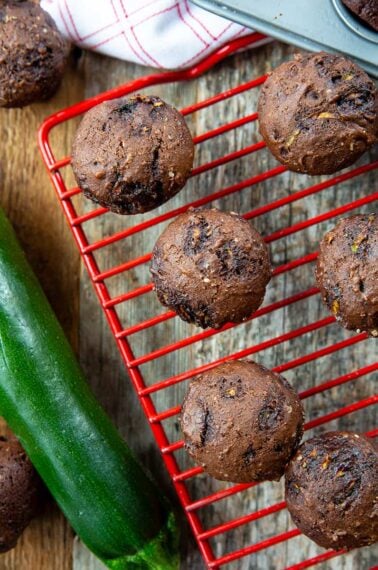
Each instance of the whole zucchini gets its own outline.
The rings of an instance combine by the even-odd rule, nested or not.
[[[112,569],[143,569],[166,570],[178,567],[177,532],[174,516],[161,497],[161,493],[146,475],[90,391],[82,372],[57,320],[25,258],[9,222],[0,209],[0,413],[18,437],[37,470],[76,532],[93,553]]]

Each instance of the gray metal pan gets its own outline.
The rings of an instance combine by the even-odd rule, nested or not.
[[[378,33],[364,25],[342,4],[341,0],[193,0],[195,4],[224,17],[249,27],[285,42],[295,45],[310,51],[326,51],[346,54],[373,76],[378,77]]]

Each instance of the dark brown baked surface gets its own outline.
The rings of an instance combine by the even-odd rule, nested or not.
[[[261,89],[258,107],[260,132],[268,147],[277,159],[291,170],[309,174],[329,174],[353,164],[361,155],[377,141],[378,131],[378,99],[377,90],[374,83],[364,71],[351,61],[341,56],[321,52],[307,55],[296,55],[294,60],[284,63],[274,70]]]
[[[77,183],[87,197],[116,213],[123,214],[134,214],[146,212],[163,204],[177,193],[185,184],[188,178],[193,164],[194,148],[190,132],[182,115],[175,109],[157,97],[136,95],[131,97],[104,102],[87,112],[78,128],[73,145],[72,164]]]
[[[376,31],[378,31],[378,0],[342,0],[346,7],[348,8],[365,23],[372,27]]]
[[[20,535],[39,510],[41,505],[42,485],[40,480],[25,452],[16,438],[10,438],[0,437],[0,552],[4,552],[14,547]]]
[[[266,286],[271,276],[268,248],[260,235],[249,222],[234,213],[227,213],[214,209],[191,210],[178,217],[168,226],[156,242],[152,255],[151,271],[153,283],[158,297],[162,304],[172,309],[184,320],[204,328],[208,327],[219,328],[227,322],[241,322],[247,318],[259,307],[263,300]]]
[[[0,3],[0,107],[22,107],[33,102],[46,100],[52,96],[59,86],[62,78],[69,50],[69,44],[60,33],[50,15],[35,3],[27,1],[8,0]]]
[[[365,331],[374,337],[378,337],[378,216],[374,214],[362,214],[345,218],[339,221],[335,227],[324,236],[320,244],[320,251],[317,263],[316,278],[323,300],[336,318],[345,328],[359,331]]]
[[[377,449],[373,441],[361,435],[345,432],[329,432],[304,442],[288,465],[285,474],[286,498],[287,506],[295,524],[308,537],[324,548],[340,549],[345,548],[350,549],[372,544],[378,540],[378,458]]]
[[[181,418],[181,427],[184,434],[185,445],[190,455],[203,466],[204,470],[217,479],[235,482],[244,482],[281,479],[286,464],[299,445],[303,432],[303,408],[297,394],[283,377],[252,361],[229,361],[205,373],[191,382],[182,407]]]

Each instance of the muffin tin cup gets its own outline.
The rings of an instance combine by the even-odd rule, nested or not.
[[[194,3],[218,15],[263,33],[287,43],[292,44],[309,51],[325,51],[333,53],[341,53],[349,57],[374,77],[378,77],[378,33],[370,29],[342,4],[341,0],[291,0],[287,3],[280,0],[270,0],[266,2],[255,0],[193,0]]]
[[[366,25],[355,15],[345,6],[341,0],[332,0],[336,13],[346,26],[351,29],[354,33],[371,42],[378,45],[378,33],[371,28]],[[378,50],[377,52],[377,61],[378,59]]]

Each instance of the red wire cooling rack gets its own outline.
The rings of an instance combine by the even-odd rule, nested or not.
[[[151,396],[214,366],[227,358],[241,358],[284,343],[333,323],[334,317],[328,316],[202,366],[147,385],[141,370],[142,365],[219,333],[219,331],[207,330],[173,342],[158,349],[138,357],[134,356],[129,340],[131,336],[173,318],[173,312],[165,312],[123,329],[117,310],[117,306],[148,293],[152,288],[151,284],[143,285],[112,298],[105,280],[149,262],[150,254],[131,259],[113,268],[101,271],[94,257],[95,252],[168,220],[192,206],[201,206],[283,173],[286,168],[278,166],[156,217],[153,212],[140,223],[92,243],[88,241],[84,227],[86,222],[106,214],[106,208],[97,208],[83,215],[77,214],[72,198],[81,191],[77,188],[67,188],[61,171],[70,163],[70,157],[55,159],[48,137],[54,127],[83,113],[99,102],[131,93],[153,85],[195,79],[224,57],[246,46],[264,39],[261,34],[254,33],[247,37],[235,40],[217,51],[198,65],[186,71],[172,72],[143,77],[68,108],[48,118],[39,130],[39,145],[52,182],[70,226],[100,302],[151,427],[176,490],[208,568],[217,569],[231,562],[297,536],[301,532],[293,529],[216,558],[209,539],[285,509],[285,502],[280,502],[208,529],[204,529],[197,511],[249,488],[254,484],[234,485],[195,501],[191,500],[186,482],[203,472],[200,466],[181,471],[174,455],[183,445],[182,441],[169,441],[162,422],[179,414],[180,405],[157,413]],[[300,190],[248,212],[244,217],[251,219],[324,190],[377,168],[378,161],[340,174],[325,181]],[[272,242],[378,200],[377,192],[274,232],[265,238],[267,242]],[[361,332],[336,343],[277,366],[276,371],[283,372],[364,341],[367,336]],[[182,114],[188,115],[246,91],[254,89],[264,83],[265,77],[259,77],[183,109]],[[301,393],[303,399],[320,393],[378,370],[376,362],[318,385]],[[378,396],[371,396],[307,422],[306,430],[377,403]],[[258,142],[195,168],[192,175],[196,176],[206,171],[260,150],[265,146],[263,142]],[[194,143],[198,144],[256,120],[258,114],[252,113],[195,137]],[[288,298],[276,301],[258,310],[251,318],[255,319],[318,293],[318,288],[312,287]],[[313,252],[275,268],[274,274],[279,275],[314,261],[318,253]],[[340,554],[332,551],[327,551],[319,555],[290,566],[290,570],[301,570],[318,564]],[[373,436],[378,435],[378,429],[368,433]],[[230,329],[233,325],[226,325],[222,330]]]

